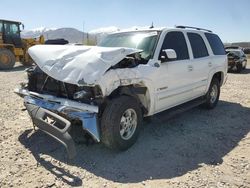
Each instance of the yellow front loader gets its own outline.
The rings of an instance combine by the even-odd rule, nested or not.
[[[32,65],[33,61],[27,52],[29,47],[30,47],[37,44],[44,44],[44,38],[43,36],[37,37],[39,38],[22,39],[20,33],[20,26],[23,25],[21,22],[12,21],[8,20],[0,20],[0,69],[12,69],[15,64],[15,62],[20,62],[25,65]]]

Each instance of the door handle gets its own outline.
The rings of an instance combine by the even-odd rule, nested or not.
[[[212,62],[209,62],[208,65],[210,68],[212,66]]]
[[[193,66],[192,65],[188,65],[188,70],[191,71],[193,70]]]

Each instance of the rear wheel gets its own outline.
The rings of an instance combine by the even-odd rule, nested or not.
[[[244,62],[243,70],[245,70],[247,65],[247,61]]]
[[[213,109],[217,104],[219,99],[220,93],[220,87],[219,80],[217,78],[213,78],[210,85],[209,89],[206,95],[205,94],[206,102],[202,105],[206,108],[209,109]]]
[[[102,115],[101,126],[102,142],[108,147],[112,149],[119,150],[125,150],[132,146],[136,141],[138,137],[140,128],[142,121],[142,113],[138,102],[134,98],[127,96],[120,96],[120,97],[112,100],[110,104],[108,104]]]
[[[236,65],[236,72],[239,73],[242,71],[243,67],[242,63],[240,63]]]
[[[13,68],[13,67],[15,63],[15,57],[14,55],[10,50],[6,49],[0,49],[0,69],[8,69]]]

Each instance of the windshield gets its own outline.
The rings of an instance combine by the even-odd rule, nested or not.
[[[98,46],[107,47],[123,47],[134,48],[142,50],[144,50],[140,53],[142,58],[148,60],[151,58],[152,58],[157,40],[159,34],[155,31],[145,32],[140,32],[136,31],[138,32],[134,32],[120,33],[107,35],[98,45]]]
[[[18,35],[20,34],[19,29],[19,25],[20,24],[16,23],[5,22],[4,25],[5,34],[8,35]]]

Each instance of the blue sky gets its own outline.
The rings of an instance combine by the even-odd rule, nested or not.
[[[222,38],[223,42],[250,41],[250,0],[143,0],[67,0],[27,0],[23,1],[19,0],[1,0],[1,6],[0,19],[10,19],[23,21],[26,29],[31,29],[43,26],[48,28],[53,27],[59,28],[62,27],[73,27],[82,30],[84,21],[84,30],[87,31],[102,27],[116,26],[120,28],[126,28],[134,26],[140,26],[151,25],[152,20],[155,26],[165,26],[172,27],[175,25],[187,25],[207,28],[214,31]]]

